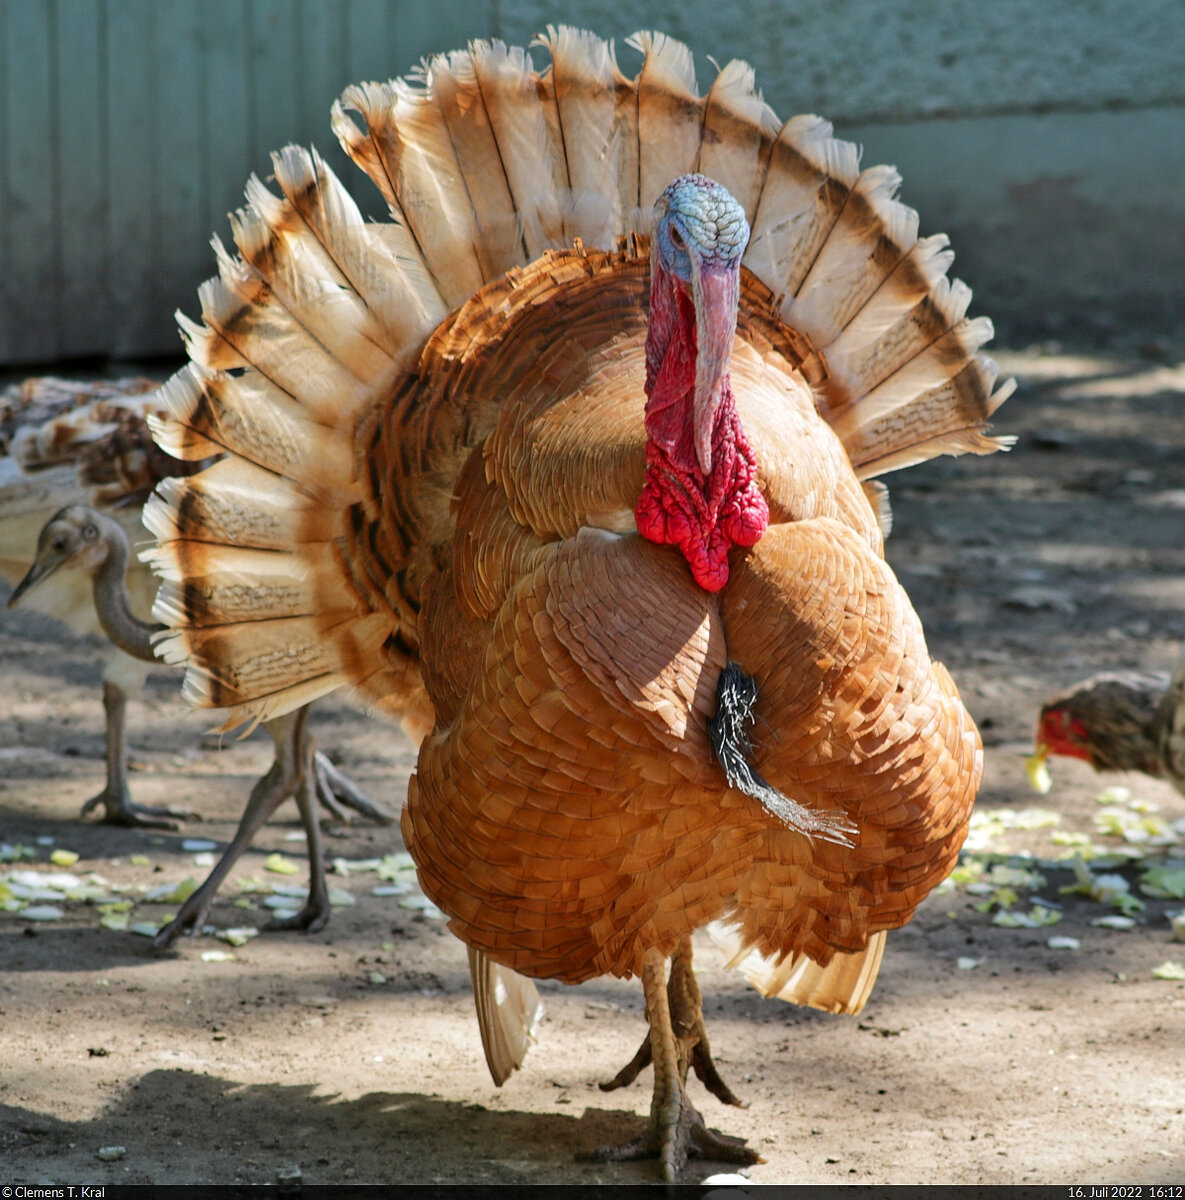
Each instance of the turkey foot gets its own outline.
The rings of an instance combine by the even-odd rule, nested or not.
[[[690,1032],[677,1034],[670,998],[682,996],[680,1003],[695,997],[695,1013],[699,1016],[698,987],[687,988],[685,981],[676,982],[679,976],[690,978],[690,942],[686,942],[677,949],[672,966],[672,986],[667,984],[664,959],[656,950],[647,953],[642,972],[650,1034],[648,1055],[641,1050],[613,1082],[616,1086],[636,1076],[648,1058],[655,1066],[655,1079],[649,1127],[640,1137],[623,1146],[603,1147],[590,1156],[598,1161],[625,1161],[657,1156],[665,1183],[676,1182],[689,1157],[738,1164],[753,1164],[763,1160],[742,1139],[708,1129],[686,1094],[686,1075],[693,1062],[694,1022],[685,1026]],[[717,1074],[705,1047],[705,1070],[735,1104],[736,1100]],[[686,1021],[686,1014],[680,1015],[680,1025]]]
[[[692,969],[692,943],[687,937],[677,946],[671,958],[670,977],[666,986],[668,1005],[675,1034],[681,1045],[685,1042],[690,1045],[689,1065],[707,1089],[723,1103],[738,1107],[747,1107],[747,1103],[736,1096],[721,1077],[711,1056],[710,1046],[702,1013],[702,997]],[[647,1036],[630,1062],[610,1080],[599,1085],[606,1092],[628,1085],[653,1061],[651,1038]]]
[[[190,810],[148,806],[133,802],[127,789],[115,790],[109,787],[87,801],[81,808],[80,815],[86,816],[101,804],[104,808],[104,814],[100,822],[117,826],[177,831],[181,822],[201,819],[199,815]]]
[[[101,804],[105,810],[101,822],[117,826],[177,830],[181,821],[200,819],[193,811],[141,805],[132,801],[128,785],[128,766],[126,744],[126,696],[120,688],[109,682],[104,682],[103,703],[106,717],[107,783],[103,791],[91,798],[82,806],[81,815],[86,816]]]
[[[203,884],[184,902],[173,921],[160,930],[152,943],[157,950],[165,949],[188,929],[196,936],[204,927],[215,895],[225,876],[281,802],[293,795],[299,808],[308,846],[311,893],[303,909],[289,918],[273,919],[267,929],[302,929],[315,932],[324,926],[330,914],[321,840],[314,799],[312,747],[304,732],[309,709],[305,706],[296,712],[272,720],[266,727],[276,743],[276,757],[270,769],[254,786],[234,838]]]

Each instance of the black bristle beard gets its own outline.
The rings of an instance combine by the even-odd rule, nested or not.
[[[758,694],[757,682],[735,662],[730,661],[720,675],[717,687],[717,712],[707,723],[710,744],[730,786],[759,802],[765,810],[788,828],[811,838],[815,837],[841,845],[852,845],[856,827],[844,813],[815,811],[790,799],[766,781],[752,764],[753,746],[750,731],[755,719],[754,709]]]

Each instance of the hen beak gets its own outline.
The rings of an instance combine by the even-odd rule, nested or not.
[[[697,357],[693,407],[694,443],[698,464],[706,476],[712,465],[712,440],[716,416],[720,403],[736,329],[740,279],[739,267],[703,266],[693,254],[691,287],[696,316]]]
[[[1030,786],[1038,793],[1043,795],[1048,793],[1052,786],[1052,779],[1046,764],[1050,751],[1048,746],[1042,742],[1038,742],[1032,755],[1028,756],[1025,761],[1025,771]]]

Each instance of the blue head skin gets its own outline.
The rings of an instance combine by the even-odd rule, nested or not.
[[[695,454],[701,470],[706,474],[712,466],[712,433],[735,333],[740,284],[740,265],[750,232],[742,207],[723,186],[702,175],[693,174],[679,177],[668,186],[656,202],[652,243],[651,342],[655,364],[660,361],[670,342],[681,299],[689,299],[694,310],[696,351],[693,414]]]

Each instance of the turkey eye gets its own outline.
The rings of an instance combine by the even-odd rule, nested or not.
[[[685,240],[677,228],[673,224],[670,228],[670,238],[673,245],[677,250],[682,250],[686,248]]]
[[[51,545],[51,549],[56,552],[61,552],[65,546],[65,541],[61,538],[56,538]]]

